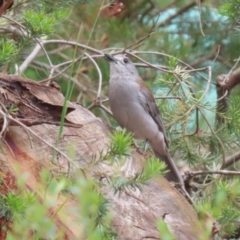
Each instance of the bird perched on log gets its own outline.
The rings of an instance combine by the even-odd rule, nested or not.
[[[180,184],[184,188],[183,180],[180,173],[172,159],[168,151],[168,142],[165,129],[162,118],[152,93],[140,76],[134,64],[126,55],[122,54],[114,56],[105,53],[105,56],[110,62],[109,100],[111,109],[114,117],[121,127],[124,128],[133,133],[135,138],[147,140],[151,146],[156,156],[161,160],[165,162],[169,171],[165,176],[169,181],[173,181]]]

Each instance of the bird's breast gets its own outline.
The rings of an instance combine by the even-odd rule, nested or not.
[[[132,84],[121,81],[114,81],[110,83],[109,90],[109,99],[110,105],[113,115],[113,116],[118,123],[119,123],[121,127],[123,127],[127,128],[130,118],[132,110],[133,112],[134,107],[134,103],[137,99],[136,94],[137,89],[135,88],[137,87]]]
[[[115,102],[119,104],[120,105],[126,103],[131,102],[137,99],[137,95],[139,90],[137,84],[133,82],[127,81],[129,80],[123,81],[124,80],[120,81],[120,80],[118,81],[114,81],[110,82],[109,91],[109,96],[110,104],[112,103],[110,102]]]

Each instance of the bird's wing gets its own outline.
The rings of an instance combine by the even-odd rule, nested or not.
[[[159,129],[164,135],[165,142],[167,147],[168,147],[168,142],[165,129],[160,112],[157,106],[154,98],[151,91],[150,90],[145,84],[143,81],[145,87],[140,87],[140,92],[139,99],[141,103],[141,104],[147,113],[149,113],[154,120],[157,124]],[[144,86],[142,84],[142,82],[140,86]]]

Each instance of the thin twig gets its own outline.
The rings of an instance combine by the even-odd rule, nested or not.
[[[54,67],[50,58],[44,46],[42,45],[41,40],[37,39],[39,38],[34,38],[36,41],[40,46],[45,54],[46,57],[49,63],[50,67],[50,73],[49,78],[51,78],[54,72]]]
[[[4,138],[3,140],[4,144],[5,144],[13,156],[15,159],[16,157],[16,156],[12,149],[8,143]],[[1,166],[2,168],[2,165]]]
[[[0,138],[3,138],[4,134],[7,130],[9,123],[9,122],[5,114],[2,114],[3,120],[3,125],[1,127]],[[2,103],[1,101],[0,104],[2,108],[3,108],[6,113],[7,111],[7,110],[3,104]]]
[[[152,54],[165,56],[170,58],[174,56],[172,56],[167,54],[154,51],[134,51],[130,53],[133,54]],[[194,68],[190,65],[178,58],[174,57],[177,61],[183,64],[189,68],[190,69],[194,70]],[[197,72],[197,74],[203,78],[204,80],[208,81],[208,79],[204,77],[204,76]],[[215,85],[215,83],[211,82],[211,84]]]
[[[50,147],[60,154],[70,162],[78,169],[79,169],[79,166],[71,159],[64,153],[57,148],[55,146],[48,142],[44,139],[42,138],[30,128],[25,125],[19,121],[13,118],[11,115],[7,114],[6,115],[6,116],[9,120],[14,122],[18,124],[18,125],[22,127],[26,130],[28,131],[43,142]],[[2,114],[6,114],[1,110],[0,108],[0,113]]]
[[[98,107],[102,109],[108,113],[108,114],[112,115],[112,113],[109,109],[104,106],[99,98],[97,98],[91,105],[87,107],[88,110],[92,110],[93,108]]]
[[[88,91],[93,93],[96,94],[96,91],[92,90],[93,89],[88,88],[82,84],[74,78],[67,74],[63,72],[61,72],[61,75],[67,79],[73,82],[74,82],[75,85],[80,89],[85,92],[87,92]],[[37,68],[37,66],[48,68],[48,65],[42,62],[34,61],[34,65],[35,63],[34,67]],[[57,72],[60,72],[60,70],[56,69]],[[42,70],[40,67],[39,70]]]
[[[235,153],[232,155],[228,157],[227,158],[224,165],[221,166],[221,169],[224,169],[235,163],[240,160],[240,150],[239,152]]]
[[[145,40],[151,36],[154,32],[154,30],[159,19],[160,15],[159,15],[156,20],[155,22],[146,36],[143,37],[136,42],[132,44],[131,44],[124,49],[123,52],[123,53],[127,51],[126,50],[131,48],[136,45],[138,45]]]
[[[177,99],[182,101],[182,98],[177,96],[160,96],[162,97],[158,96],[153,98],[158,99]]]
[[[144,60],[138,56],[131,52],[127,51],[126,52],[127,54],[136,58],[142,62],[146,64],[146,65],[159,70],[169,73],[173,73],[173,71],[171,70],[167,70],[163,68],[161,68],[155,65],[151,64],[148,62]]]
[[[199,99],[198,101],[201,102],[201,101],[205,96],[209,90],[211,82],[212,74],[212,70],[210,66],[208,66],[209,74],[208,78],[207,85],[206,89],[202,95]]]
[[[176,0],[168,4],[159,10],[158,9],[157,13],[154,14],[154,16],[156,16],[160,14],[165,11],[166,11],[175,6],[175,4],[180,0]]]
[[[215,62],[219,55],[221,47],[221,45],[218,45],[217,48],[217,52],[215,58],[214,57],[213,62]]]
[[[92,63],[93,63],[97,70],[99,78],[98,85],[97,98],[100,98],[102,85],[102,74],[100,69],[98,65],[94,59],[87,53],[85,52],[84,54],[89,58]]]
[[[204,63],[210,59],[212,59],[214,57],[213,63],[216,60],[219,54],[219,46],[216,47],[216,46],[207,54],[203,54],[205,55],[199,58],[198,59],[198,60],[192,63],[191,64],[192,67],[198,66],[202,63]],[[217,55],[216,53],[217,51]],[[207,68],[206,66],[205,68]]]
[[[236,171],[220,170],[215,170],[211,171],[205,170],[199,170],[201,171],[197,171],[185,172],[185,175],[193,177],[195,176],[202,175],[211,175],[215,174],[226,175],[231,176],[240,175],[240,171]]]
[[[221,170],[223,165],[224,167],[225,165],[226,156],[224,146],[221,140],[217,135],[213,129],[211,125],[205,115],[201,109],[198,110],[200,111],[208,126],[210,130],[219,143],[221,147],[222,151],[222,164],[220,168]]]
[[[199,13],[199,22],[200,30],[203,36],[205,36],[204,31],[203,33],[202,22],[202,18],[201,20],[202,16],[201,3],[201,1],[199,0],[196,2],[198,3]]]
[[[187,136],[189,136],[187,137],[192,136],[198,133],[199,129],[199,110],[197,106],[196,111],[196,118],[195,116],[196,122],[196,128],[194,132],[189,134],[184,135]]]
[[[145,10],[141,15],[142,15],[140,21],[142,23],[143,23],[143,19],[145,19],[145,17],[151,10],[155,8],[155,5],[152,0],[148,0],[149,4],[150,2],[150,7]],[[160,15],[159,13],[158,17],[159,19],[159,15]],[[157,24],[158,19],[156,22]]]
[[[78,58],[73,61],[72,60],[70,61],[65,62],[54,66],[54,67],[56,70],[57,71],[58,71],[58,74],[55,75],[50,78],[45,79],[38,82],[44,83],[45,82],[49,82],[49,83],[53,81],[53,80],[61,75],[66,71],[73,65],[71,64],[74,64],[82,58],[83,57],[80,57]],[[70,64],[67,67],[60,71],[57,70],[57,68],[61,67],[62,66],[67,64]]]
[[[228,94],[228,90],[226,90],[223,96],[222,96],[216,100],[214,101],[216,102],[220,101],[225,98]],[[213,101],[212,100],[212,102],[213,102]]]
[[[80,48],[85,49],[91,52],[104,56],[103,52],[96,49],[83,44],[78,43],[73,41],[64,40],[60,40],[56,39],[57,40],[43,40],[42,43],[43,45],[50,44],[63,44],[67,45],[76,46]]]
[[[40,39],[34,37],[34,38],[36,41],[40,46],[45,54],[46,57],[49,63],[51,68],[49,69],[51,69],[50,74],[50,78],[51,76],[52,75],[54,70],[50,57],[49,57],[47,52],[42,44]],[[37,47],[35,47],[34,51],[29,55],[28,59],[25,60],[23,64],[24,64],[26,70],[26,67],[30,64],[31,60],[33,60],[39,51]],[[4,16],[6,19],[13,22],[17,25],[22,29],[26,31],[26,33],[30,33],[26,28],[25,26],[24,26],[20,23],[6,16]],[[21,67],[17,70],[21,73],[24,71],[21,71]]]
[[[26,31],[27,34],[29,32],[27,31],[25,26],[11,18],[5,15],[2,15],[2,17],[14,23],[19,26],[20,26],[20,28]]]
[[[41,46],[38,44],[36,44],[35,48],[33,50],[24,61],[18,69],[16,73],[14,74],[17,75],[21,75],[26,69],[35,58],[41,49]]]
[[[225,80],[228,79],[233,72],[233,71],[236,67],[238,64],[240,60],[240,56],[236,61],[236,62],[227,75],[226,74]]]
[[[20,36],[26,37],[28,36],[26,32],[24,30],[23,32],[21,27],[20,30],[18,28],[14,27],[11,25],[10,25],[6,27],[1,26],[3,27],[0,27],[0,33],[11,33],[15,35]]]
[[[175,18],[179,16],[190,9],[190,8],[194,7],[197,3],[198,2],[194,1],[186,5],[182,8],[178,9],[175,13],[170,16],[163,22],[158,25],[158,27],[162,27],[167,25]],[[202,2],[205,0],[201,0]]]
[[[78,43],[73,41],[61,40],[42,40],[36,39],[36,40],[40,46],[38,47],[36,46],[34,50],[32,52],[22,64],[19,68],[19,74],[21,74],[28,66],[33,60],[36,56],[40,50],[40,48],[41,46],[44,52],[45,52],[46,56],[48,59],[51,67],[50,70],[51,74],[50,77],[55,69],[53,65],[52,66],[51,61],[45,50],[44,45],[51,44],[63,44],[72,46],[76,46],[83,49],[88,50],[94,53],[97,53],[98,55],[93,57],[99,57],[104,56],[103,52],[83,44]],[[47,79],[46,79],[43,81],[47,81]],[[53,78],[55,78],[54,76]]]

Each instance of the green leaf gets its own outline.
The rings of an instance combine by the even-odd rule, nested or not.
[[[129,152],[129,148],[132,143],[132,133],[127,132],[125,128],[123,131],[116,131],[112,134],[109,136],[111,137],[110,152],[113,155],[125,156],[129,155],[128,150]]]
[[[9,39],[10,40],[3,39],[1,40],[0,41],[0,66],[5,65],[6,65],[14,59],[19,52],[19,51],[14,41]]]

